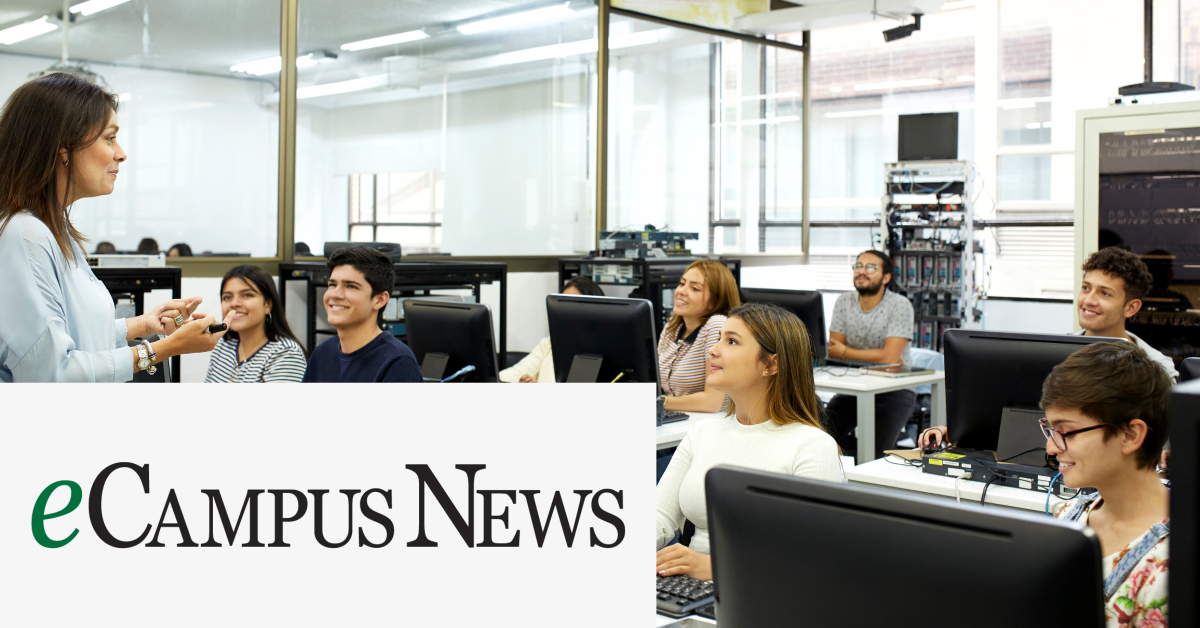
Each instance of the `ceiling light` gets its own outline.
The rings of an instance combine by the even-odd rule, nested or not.
[[[523,25],[571,16],[574,12],[565,4],[551,6],[525,12],[511,14],[498,17],[468,23],[457,27],[458,32],[467,35],[471,35],[497,29]]]
[[[80,14],[84,16],[89,16],[93,14],[127,2],[130,0],[90,0],[70,7],[70,12]]]
[[[956,77],[956,81],[961,82],[973,82],[975,79],[973,75],[960,75]]]
[[[43,16],[40,19],[8,28],[0,31],[0,45],[9,45],[35,37],[42,34],[56,30],[58,25],[48,22],[48,16]]]
[[[1028,123],[1025,125],[1026,129],[1040,129],[1042,124],[1035,122],[1031,123]]]
[[[830,92],[834,92],[835,93],[840,92],[842,91],[842,87],[838,86],[833,86],[829,88]]]
[[[420,30],[416,30],[396,34],[353,42],[342,45],[340,49],[348,51],[356,51],[391,45],[400,44],[423,39],[428,38],[427,34]]]
[[[865,91],[894,89],[940,85],[941,81],[937,79],[911,79],[904,80],[854,85],[854,91]]]
[[[299,88],[297,92],[297,99],[303,99],[348,93],[383,87],[387,87],[389,75],[385,74],[380,74],[338,82]]]
[[[234,72],[242,72],[256,76],[281,72],[281,56],[274,57],[233,65],[229,69]],[[335,54],[321,51],[296,57],[296,68],[302,68],[312,66],[327,61],[331,61],[337,58]]]

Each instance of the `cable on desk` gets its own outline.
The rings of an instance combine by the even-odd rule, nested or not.
[[[981,507],[985,505],[986,495],[987,491],[991,484],[999,479],[1006,479],[1008,475],[1002,475],[994,469],[992,475],[987,481],[984,486],[981,497],[980,502]]]
[[[840,367],[832,366],[825,366],[816,368],[814,372],[820,372],[822,371],[833,377],[842,377],[848,375],[850,370],[855,367],[845,366]],[[842,373],[836,373],[830,370],[834,368],[842,368]],[[857,368],[855,368],[856,372]]]
[[[885,455],[884,459],[891,464],[899,466],[907,466],[919,468],[923,466],[922,460],[908,460],[894,453],[890,453]],[[896,462],[891,459],[894,458],[902,462]]]
[[[1063,475],[1059,471],[1052,479],[1047,490],[1045,510],[1045,515],[1050,516],[1049,506],[1050,504],[1050,499],[1054,486],[1054,482],[1058,480]]]

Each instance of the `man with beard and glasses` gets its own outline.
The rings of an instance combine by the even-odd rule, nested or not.
[[[914,327],[914,310],[909,300],[885,288],[893,279],[893,262],[885,252],[869,250],[859,255],[853,268],[856,293],[844,293],[836,300],[831,321],[828,354],[830,358],[862,360],[890,364],[911,364],[909,344]],[[914,391],[906,389],[875,395],[875,458],[883,457],[883,450],[893,448],[899,434],[912,415],[916,397]],[[857,423],[856,399],[851,396],[835,395],[826,407],[830,431],[844,452],[858,451],[854,433]]]

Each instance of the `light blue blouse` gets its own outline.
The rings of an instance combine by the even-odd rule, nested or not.
[[[133,357],[126,340],[127,326],[124,319],[116,320],[112,296],[87,265],[85,253],[73,242],[77,263],[68,263],[50,231],[37,217],[22,211],[13,217],[0,234],[0,382],[125,382],[133,377]]]

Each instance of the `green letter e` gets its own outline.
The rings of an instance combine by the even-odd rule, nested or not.
[[[70,513],[80,505],[82,498],[82,491],[80,486],[72,481],[64,480],[52,484],[45,488],[36,500],[32,515],[32,532],[34,537],[40,545],[49,548],[58,548],[66,545],[74,539],[79,530],[75,529],[67,538],[59,541],[50,538],[46,532],[44,522],[49,519],[56,518]],[[46,514],[45,510],[48,500],[55,490],[62,486],[67,486],[70,490],[69,502],[65,508],[54,513]]]

